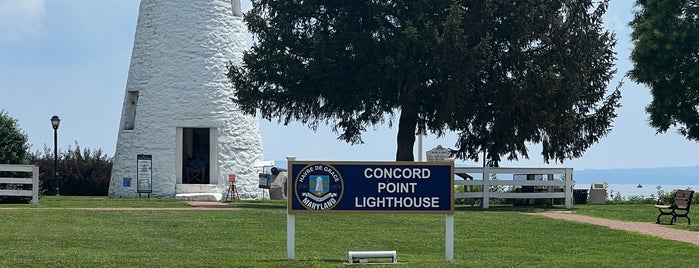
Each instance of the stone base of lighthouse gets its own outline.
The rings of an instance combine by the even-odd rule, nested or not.
[[[239,198],[244,199],[265,199],[265,192],[259,188],[258,177],[261,168],[254,165],[262,159],[262,149],[259,143],[259,132],[257,128],[255,118],[239,116],[234,118],[244,127],[227,127],[223,126],[206,128],[176,127],[164,127],[158,134],[151,132],[162,143],[153,143],[142,139],[130,138],[131,135],[143,135],[129,131],[121,131],[117,146],[119,153],[115,155],[109,194],[113,198],[133,198],[138,197],[171,198],[196,201],[220,201],[224,199],[231,183],[228,177],[235,175]],[[220,132],[228,132],[224,136]],[[251,121],[245,124],[241,121]]]

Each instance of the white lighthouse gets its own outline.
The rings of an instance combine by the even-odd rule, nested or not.
[[[243,199],[260,198],[263,193],[258,186],[258,169],[253,164],[263,159],[260,130],[257,118],[242,114],[231,101],[233,90],[226,76],[227,64],[240,64],[246,43],[239,0],[141,0],[140,8],[113,164],[109,195],[116,198],[146,196],[169,198],[180,196],[186,198],[221,199],[227,191],[229,174],[235,174],[238,194]]]

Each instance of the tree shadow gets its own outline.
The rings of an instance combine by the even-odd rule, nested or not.
[[[252,201],[242,200],[244,201],[239,201],[227,202],[230,207],[236,208],[259,209],[286,209],[287,205],[286,201],[282,200],[262,201]]]
[[[560,211],[565,210],[565,206],[561,206],[553,205],[555,206],[547,205],[492,205],[487,208],[482,208],[482,206],[456,205],[455,207],[455,211],[483,212],[525,212],[529,213],[533,212],[554,211]]]

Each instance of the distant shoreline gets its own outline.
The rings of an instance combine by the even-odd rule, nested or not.
[[[676,189],[692,189],[694,190],[699,189],[699,184],[660,184],[652,185],[654,184],[641,185],[642,187],[638,189],[638,184],[607,184],[607,195],[611,194],[615,194],[619,193],[623,197],[627,198],[631,196],[637,196],[650,197],[652,196],[656,198],[658,197],[658,190],[657,188],[659,185],[664,193],[668,193]],[[585,189],[576,185],[575,189]]]

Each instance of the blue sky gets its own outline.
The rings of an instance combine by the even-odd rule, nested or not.
[[[111,156],[114,152],[139,6],[139,0],[0,0],[0,108],[19,121],[20,127],[28,135],[33,151],[53,146],[53,132],[49,120],[52,115],[58,115],[62,119],[59,131],[59,148],[64,150],[78,142],[81,147],[100,148]],[[622,88],[622,106],[612,132],[586,152],[582,158],[567,161],[556,166],[589,169],[693,166],[699,165],[696,158],[699,145],[683,138],[673,130],[664,134],[658,134],[648,126],[644,107],[651,101],[650,90],[627,79]],[[380,126],[364,134],[365,144],[352,146],[338,140],[328,127],[321,127],[315,132],[300,124],[281,126],[274,122],[260,121],[265,159],[282,159],[289,155],[297,156],[299,160],[379,160],[390,161],[394,160],[396,127]],[[629,56],[632,47],[629,37],[630,29],[627,25],[632,16],[632,1],[612,1],[604,22],[617,36],[617,76],[611,85],[612,89],[631,67]],[[531,145],[529,160],[501,163],[502,166],[545,166],[539,154],[540,147]],[[423,152],[439,145],[454,147],[455,135],[450,134],[440,138],[428,136],[423,139]],[[250,9],[250,1],[242,1],[243,11]],[[460,165],[479,165],[478,163],[456,161]]]

